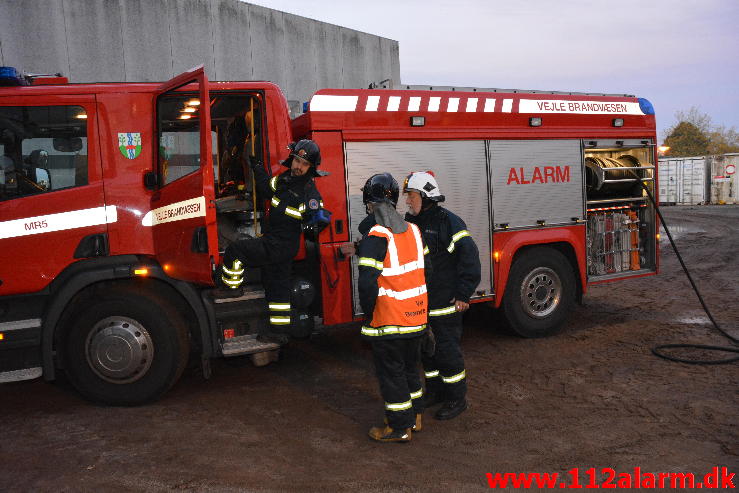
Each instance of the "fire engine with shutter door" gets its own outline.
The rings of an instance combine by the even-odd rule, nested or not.
[[[341,245],[358,239],[357,225],[365,215],[360,188],[369,175],[388,171],[401,180],[412,170],[431,170],[447,191],[447,206],[465,220],[479,248],[483,274],[473,300],[501,308],[513,330],[524,337],[548,336],[562,326],[571,307],[592,284],[656,274],[658,267],[657,220],[642,186],[656,192],[655,114],[650,103],[635,96],[500,90],[321,89],[306,104],[306,113],[291,121],[286,100],[276,85],[266,82],[209,82],[202,68],[193,69],[165,83],[70,84],[61,76],[22,77],[8,67],[0,70],[0,249],[0,382],[40,377],[52,380],[61,368],[84,397],[112,404],[137,404],[158,398],[176,382],[189,358],[199,359],[207,378],[212,358],[250,355],[257,366],[276,359],[279,347],[255,339],[266,310],[258,272],[246,272],[248,286],[241,298],[214,298],[214,272],[229,241],[261,234],[261,223],[270,206],[255,197],[248,159],[260,161],[272,175],[279,173],[289,142],[302,138],[315,139],[322,151],[321,169],[331,174],[316,181],[332,220],[314,241],[306,240],[294,263],[291,335],[307,338],[317,318],[325,327],[359,321],[363,315],[358,305],[355,259],[340,256]]]

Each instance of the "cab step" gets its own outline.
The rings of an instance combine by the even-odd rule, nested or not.
[[[41,377],[43,372],[41,367],[35,367],[31,368],[28,368],[16,370],[0,372],[0,383],[5,383],[29,380]]]
[[[279,350],[280,345],[275,343],[261,342],[256,339],[256,334],[246,334],[248,335],[237,336],[226,340],[222,345],[222,353],[224,357],[228,357],[266,352]]]
[[[214,297],[213,301],[216,304],[221,304],[238,302],[259,299],[263,299],[265,296],[263,289],[245,289],[242,295],[237,297]]]

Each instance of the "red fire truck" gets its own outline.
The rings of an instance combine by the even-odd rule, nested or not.
[[[360,320],[363,316],[356,296],[356,260],[342,257],[339,247],[358,238],[357,225],[365,215],[360,187],[371,174],[388,171],[401,181],[412,170],[433,170],[447,197],[446,205],[465,220],[478,245],[483,273],[474,300],[501,308],[513,330],[525,337],[540,337],[556,331],[590,284],[655,274],[658,268],[657,221],[642,186],[655,191],[655,116],[650,102],[632,96],[543,92],[407,89],[321,90],[313,96],[300,117],[290,121],[287,102],[276,85],[266,82],[209,82],[202,68],[193,69],[165,83],[70,84],[62,77],[20,78],[10,68],[1,68],[0,101],[0,382],[40,377],[52,380],[61,368],[84,397],[111,404],[136,404],[157,398],[176,382],[189,358],[200,359],[207,378],[212,358],[250,354],[260,366],[276,358],[278,346],[257,341],[256,334],[266,309],[258,273],[247,273],[248,286],[241,298],[214,297],[213,273],[228,242],[261,234],[261,222],[270,206],[256,199],[246,158],[260,160],[271,174],[279,173],[290,140],[313,138],[322,148],[322,168],[331,174],[316,181],[333,219],[316,241],[306,241],[294,264],[292,335],[309,336],[317,320],[326,327]]]

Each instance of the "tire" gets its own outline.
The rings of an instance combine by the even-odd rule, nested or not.
[[[536,338],[549,336],[557,332],[563,325],[575,302],[576,282],[572,265],[562,253],[550,247],[535,247],[524,252],[514,263],[511,269],[504,295],[502,306],[505,317],[514,333],[527,338]]]
[[[69,380],[82,395],[92,401],[112,405],[131,406],[153,401],[165,393],[181,376],[189,356],[189,340],[187,326],[182,317],[164,298],[147,289],[114,288],[95,298],[88,298],[76,308],[68,319],[64,351],[65,371]]]

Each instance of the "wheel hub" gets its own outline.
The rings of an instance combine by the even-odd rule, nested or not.
[[[87,338],[85,347],[88,363],[95,373],[101,378],[109,382],[121,384],[133,382],[144,376],[149,369],[153,360],[154,346],[149,332],[137,321],[123,316],[112,316],[104,319],[95,324]]]
[[[562,294],[562,284],[560,278],[554,270],[546,267],[538,267],[531,271],[525,278],[521,287],[521,299],[524,311],[528,315],[534,318],[543,318],[549,315],[556,309],[560,302]]]

